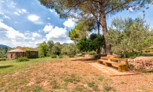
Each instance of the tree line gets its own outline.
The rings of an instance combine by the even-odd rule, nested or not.
[[[62,55],[76,55],[76,45],[72,43],[68,44],[60,44],[60,42],[53,43],[55,42],[51,41],[45,42],[45,41],[42,43],[38,44],[38,45],[37,49],[38,47],[39,57],[44,57],[54,55],[59,55],[57,56]]]

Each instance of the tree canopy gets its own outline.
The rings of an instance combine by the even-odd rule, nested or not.
[[[99,36],[96,34],[91,34],[89,38],[82,38],[82,39],[78,41],[77,46],[78,49],[83,52],[92,51],[97,51],[99,47],[100,48],[103,48],[104,46],[104,37],[103,36]]]
[[[101,25],[103,34],[104,34],[105,41],[106,51],[107,54],[111,54],[111,50],[109,42],[106,36],[107,34],[107,28],[106,15],[111,14],[112,14],[116,13],[125,9],[127,9],[131,7],[145,7],[145,5],[150,3],[153,1],[151,0],[40,0],[40,2],[44,5],[49,8],[54,8],[56,11],[60,16],[61,17],[65,17],[74,16],[78,18],[86,17],[88,19],[93,19],[99,23]]]
[[[140,51],[146,48],[147,47],[151,46],[153,43],[153,39],[151,38],[153,38],[152,34],[153,30],[149,30],[149,25],[141,18],[132,19],[132,18],[123,19],[115,18],[112,22],[112,26],[109,30],[108,35],[108,39],[112,46],[113,51],[117,53],[121,53],[124,54],[130,51]]]

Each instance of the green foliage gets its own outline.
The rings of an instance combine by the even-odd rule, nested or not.
[[[0,61],[6,61],[6,58],[0,58]]]
[[[97,53],[95,51],[91,51],[87,53],[90,55],[95,55]]]
[[[26,57],[21,57],[17,59],[16,62],[21,62],[28,61],[30,60]]]
[[[49,41],[47,42],[48,50],[49,55],[53,54],[52,53],[52,49],[54,45],[54,42],[53,41]]]
[[[58,42],[56,42],[52,48],[52,54],[59,55],[61,54],[62,45]]]
[[[51,58],[57,58],[57,55],[51,55]]]
[[[73,58],[75,56],[73,55],[67,55],[71,58]]]
[[[145,22],[143,19],[139,18],[134,19],[134,20],[130,18],[126,19],[122,20],[124,19],[121,19],[117,18],[112,21],[112,27],[110,28],[107,36],[110,43],[111,43],[112,49],[114,53],[124,54],[130,51],[140,51],[144,48],[148,47],[153,44],[152,43],[153,39],[150,39],[151,33],[153,31],[149,31],[149,27]],[[115,29],[112,29],[113,28]]]
[[[39,86],[35,86],[34,91],[35,92],[41,92],[42,90],[43,89]]]
[[[70,16],[76,18],[78,20],[87,20],[92,19],[93,25],[88,25],[91,27],[95,27],[94,25],[98,24],[98,25],[102,23],[101,28],[102,26],[104,36],[106,40],[105,41],[105,45],[107,49],[106,49],[107,54],[110,54],[111,48],[108,40],[107,39],[107,25],[106,16],[112,14],[125,10],[130,9],[128,8],[134,6],[132,7],[138,6],[139,8],[138,8],[134,8],[137,9],[142,8],[140,7],[145,7],[146,4],[148,4],[152,3],[152,0],[97,0],[99,1],[95,0],[39,0],[41,4],[42,4],[48,8],[54,8],[55,10],[59,15],[62,19],[63,17],[65,18]],[[73,39],[74,37],[78,38],[78,35],[73,35],[69,36],[74,40],[79,40],[77,39]],[[75,31],[74,33],[71,34],[75,34]]]
[[[63,55],[59,55],[59,58],[63,58]]]
[[[53,89],[57,89],[61,87],[60,86],[57,82],[56,80],[52,81],[49,83],[51,84]]]
[[[87,36],[88,35],[87,31],[91,31],[93,28],[94,30],[93,25],[94,25],[93,21],[91,21],[87,20],[89,21],[83,20],[79,22],[75,27],[75,28],[70,31],[69,32],[69,38],[70,36],[71,40],[78,41],[82,38]]]
[[[95,18],[95,20],[99,18],[99,15],[97,14],[103,13],[102,10],[103,9],[104,9],[104,13],[105,15],[113,13],[113,14],[117,12],[122,11],[129,8],[129,6],[134,6],[145,7],[145,4],[152,3],[152,0],[114,0],[104,1],[98,0],[100,1],[90,0],[39,0],[41,4],[42,4],[48,8],[54,8],[56,12],[60,15],[61,18],[70,16],[70,15],[72,16],[72,13],[71,12],[67,12],[67,10],[75,12],[73,15],[74,16],[76,17],[78,15],[83,16],[80,18],[87,18],[91,16],[90,14],[92,14]],[[76,13],[78,14],[75,14]]]
[[[139,56],[153,56],[153,55],[149,54],[144,54],[140,52],[132,52],[130,53],[122,54],[121,57],[124,58],[135,58]]]
[[[106,82],[103,86],[103,92],[107,92],[111,91],[116,92],[116,89],[115,89],[107,84]]]
[[[9,49],[7,48],[9,47],[0,47],[0,58],[6,58],[7,57],[7,53]]]
[[[61,52],[62,54],[67,55],[75,55],[76,53],[76,45],[71,43],[67,45],[65,45],[63,46]]]
[[[42,42],[44,43],[38,44],[38,47],[39,57],[46,57],[48,54],[48,47],[46,43],[47,42]]]
[[[104,37],[102,36],[97,36],[97,34],[91,34],[89,38],[88,39],[86,38],[82,38],[82,39],[78,41],[77,46],[77,48],[81,51],[85,52],[90,51],[96,51],[100,46],[100,48],[104,47]]]
[[[98,91],[99,89],[98,90],[98,85],[95,84],[95,82],[89,82],[87,83],[89,87],[91,87],[94,91]]]
[[[103,81],[104,80],[104,76],[100,76],[98,79],[99,81]]]
[[[34,51],[26,47],[22,47],[22,49],[23,49],[30,52],[30,51]]]

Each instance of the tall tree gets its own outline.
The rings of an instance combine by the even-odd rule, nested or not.
[[[107,35],[107,26],[106,17],[107,15],[116,13],[125,9],[128,9],[130,7],[135,7],[139,6],[140,7],[145,7],[145,5],[152,2],[152,0],[40,0],[41,3],[49,8],[54,8],[59,15],[60,13],[60,17],[67,17],[71,15],[71,14],[75,16],[75,15],[79,16],[80,15],[89,16],[87,17],[92,17],[96,20],[97,20],[100,25],[101,25],[103,34],[104,34],[105,42],[106,52],[108,55],[111,54],[111,48],[106,35]],[[73,12],[70,12],[71,11]]]

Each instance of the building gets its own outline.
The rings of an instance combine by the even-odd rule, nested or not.
[[[16,59],[20,57],[34,58],[37,58],[38,57],[38,53],[37,49],[33,48],[21,47],[20,46],[16,47],[16,48],[9,51],[8,52],[8,56],[7,54],[8,59]]]

